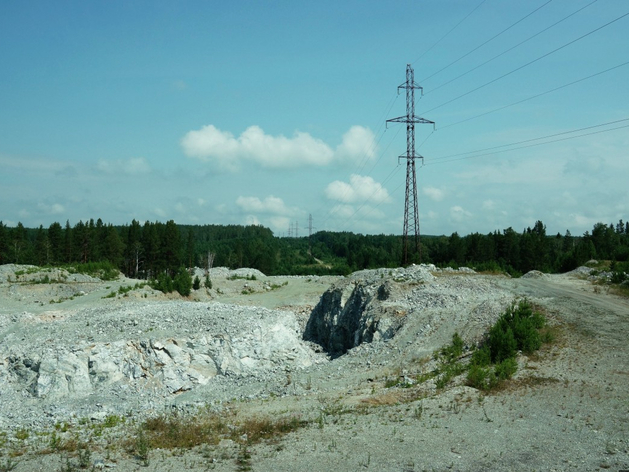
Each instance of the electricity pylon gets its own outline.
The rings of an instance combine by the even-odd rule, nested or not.
[[[411,64],[407,64],[406,71],[406,81],[398,87],[398,94],[400,89],[406,89],[406,115],[392,119],[386,120],[386,123],[393,122],[402,123],[406,123],[407,127],[407,148],[406,155],[399,156],[398,159],[405,158],[407,162],[405,206],[404,215],[403,240],[403,265],[407,265],[409,261],[409,253],[408,246],[409,232],[414,235],[414,250],[419,253],[419,259],[421,262],[421,253],[419,223],[417,193],[417,187],[415,163],[416,159],[423,159],[423,156],[415,153],[415,123],[436,125],[434,122],[426,119],[415,116],[415,101],[414,92],[416,88],[423,92],[423,88],[414,82],[414,71]],[[409,210],[412,206],[412,215]]]

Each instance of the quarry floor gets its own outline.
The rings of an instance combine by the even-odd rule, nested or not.
[[[228,440],[187,450],[151,450],[146,462],[120,448],[93,447],[89,468],[106,468],[118,471],[241,470],[270,471],[474,471],[497,470],[524,471],[556,471],[629,470],[629,302],[576,275],[541,275],[515,279],[499,275],[440,272],[427,284],[450,290],[453,297],[464,288],[479,287],[479,292],[500,301],[525,297],[544,311],[555,332],[555,341],[531,356],[520,356],[518,373],[504,388],[488,394],[466,386],[462,377],[439,391],[431,383],[414,385],[409,388],[387,387],[386,382],[397,377],[412,378],[430,369],[430,354],[461,327],[463,339],[470,322],[464,318],[470,307],[468,301],[456,299],[431,316],[434,331],[425,345],[415,331],[401,330],[399,338],[360,346],[333,360],[306,343],[316,361],[310,366],[275,375],[229,384],[234,391],[193,389],[166,402],[164,408],[205,403],[245,416],[276,417],[289,415],[309,421],[306,426],[286,435],[246,447],[246,456],[239,441]],[[0,320],[26,313],[35,317],[50,314],[68,318],[87,307],[118,307],[133,303],[179,303],[178,295],[164,295],[145,288],[109,298],[103,297],[139,281],[122,278],[114,282],[82,281],[58,285],[20,283],[14,279],[0,282]],[[226,272],[213,276],[213,288],[192,293],[190,300],[291,311],[302,330],[312,310],[335,277],[267,277],[257,273],[255,279],[233,278],[234,273]],[[6,409],[10,399],[0,397],[0,469],[20,472],[69,470],[68,458],[75,462],[74,454],[45,450],[49,438],[32,427],[10,422],[15,413]],[[25,326],[0,322],[0,347],[10,329],[27,341],[29,333]],[[78,424],[78,418],[71,415],[63,421],[75,426],[66,435],[88,434]],[[124,433],[112,427],[112,441]],[[19,433],[27,430],[28,439],[18,439]],[[127,425],[134,423],[134,412],[130,412]]]

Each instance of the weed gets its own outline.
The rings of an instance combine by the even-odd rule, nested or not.
[[[17,430],[15,434],[15,438],[21,441],[24,441],[29,438],[29,434],[30,435],[28,430],[23,428],[21,428]]]
[[[65,457],[65,464],[64,462],[59,470],[59,472],[77,472],[77,468],[74,462],[71,461],[69,457]]]
[[[420,420],[422,418],[423,412],[423,403],[420,401],[418,406],[415,407],[413,415],[416,419]]]
[[[125,422],[125,418],[121,416],[115,415],[108,415],[104,421],[103,423],[103,427],[108,428],[113,428]]]
[[[87,444],[83,444],[79,447],[78,454],[78,459],[79,467],[83,469],[87,468],[91,462],[91,452]]]
[[[10,457],[9,457],[2,462],[0,462],[0,472],[9,472],[16,468],[16,466],[19,464]]]
[[[48,445],[51,450],[56,451],[60,449],[61,444],[61,440],[59,436],[57,435],[56,431],[53,431],[50,438],[49,443]]]
[[[149,465],[149,461],[150,443],[143,429],[140,428],[137,435],[135,442],[135,450],[137,457],[142,463],[145,467]]]
[[[237,469],[239,471],[252,471],[251,460],[251,455],[246,445],[242,445],[236,459]]]

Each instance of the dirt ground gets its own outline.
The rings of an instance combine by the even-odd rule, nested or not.
[[[515,279],[486,275],[455,275],[482,278],[517,297],[524,297],[543,309],[555,332],[555,341],[531,356],[520,356],[518,374],[501,390],[487,394],[464,385],[462,379],[445,389],[436,392],[418,385],[410,388],[385,387],[385,380],[395,374],[412,376],[422,372],[424,365],[399,346],[378,345],[382,351],[367,357],[360,348],[331,362],[326,369],[298,372],[287,380],[289,394],[236,402],[228,407],[243,415],[279,416],[290,415],[308,420],[308,425],[284,436],[245,447],[233,440],[186,450],[152,450],[145,462],[118,449],[113,453],[97,450],[91,454],[92,467],[121,471],[238,470],[273,471],[446,471],[510,470],[515,471],[560,471],[629,470],[629,301],[596,288],[590,282],[569,275],[557,275]],[[267,278],[263,280],[225,280],[215,284],[221,291],[196,295],[199,299],[291,309],[305,320],[332,278]],[[19,472],[80,470],[67,462],[67,453],[0,456],[0,471],[13,470]],[[0,315],[23,310],[37,311],[43,294],[29,293],[26,286],[18,297],[1,294]],[[102,302],[102,295],[132,281],[96,284],[84,295],[59,306],[58,310],[76,310],[81,304]],[[280,286],[287,281],[283,289],[263,290],[264,282]],[[242,291],[253,285],[256,293],[245,295]],[[295,394],[290,394],[290,385],[295,385]]]

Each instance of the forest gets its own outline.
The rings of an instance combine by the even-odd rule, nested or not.
[[[91,219],[71,225],[69,221],[63,226],[55,221],[47,228],[26,228],[20,223],[11,228],[0,222],[0,264],[14,263],[53,266],[94,263],[106,263],[131,277],[153,279],[164,273],[174,276],[181,267],[248,267],[257,269],[268,275],[344,275],[360,269],[401,266],[404,239],[398,235],[367,235],[344,232],[319,231],[309,236],[295,238],[274,236],[271,230],[262,226],[218,225],[179,225],[171,220],[165,223],[133,220],[130,224],[118,226]],[[567,272],[592,259],[608,260],[619,267],[629,266],[629,223],[621,220],[615,224],[598,223],[580,236],[572,236],[568,230],[565,234],[548,235],[544,224],[540,221],[520,232],[510,228],[485,234],[474,233],[462,236],[455,232],[449,236],[421,236],[421,262],[419,253],[412,253],[412,262],[432,263],[440,267],[466,266],[481,271],[504,272],[517,276],[534,269],[549,273]]]

